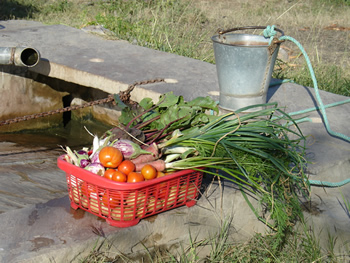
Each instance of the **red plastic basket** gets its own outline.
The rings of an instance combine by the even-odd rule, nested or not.
[[[69,163],[64,160],[63,154],[57,159],[57,164],[60,169],[66,172],[66,176],[71,207],[74,209],[80,208],[104,219],[112,226],[121,227],[127,227],[135,225],[143,218],[147,217],[184,205],[190,207],[196,204],[196,200],[202,182],[203,172],[191,170],[185,170],[147,181],[136,183],[125,183],[115,182],[92,173],[91,172]]]

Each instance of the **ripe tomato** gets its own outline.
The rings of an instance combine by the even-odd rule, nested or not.
[[[123,156],[120,150],[111,146],[107,146],[103,148],[102,148],[99,154],[99,159],[102,165],[107,168],[115,168],[122,162],[123,158]]]
[[[126,182],[127,180],[127,175],[126,175],[123,173],[117,170],[113,173],[112,179],[113,181],[122,182]]]
[[[102,202],[105,206],[110,208],[113,209],[117,207],[119,204],[120,206],[121,200],[120,196],[116,195],[118,196],[107,195],[109,194],[105,193],[102,198]]]
[[[127,177],[128,177],[127,180],[128,183],[133,183],[140,182],[145,180],[142,174],[140,173],[134,172],[130,172]]]
[[[158,171],[157,170],[157,174],[156,178],[162,177],[166,175],[164,172]]]
[[[167,183],[165,182],[161,183],[160,183],[158,187],[159,187],[159,196],[163,198],[165,197],[167,189]]]
[[[87,197],[98,198],[98,191],[96,186],[94,185],[88,184],[85,182],[83,182],[81,186],[81,193]]]
[[[111,180],[119,182],[126,182],[127,178],[127,176],[123,173],[115,169],[111,169],[113,168],[106,170],[104,174],[104,177]]]
[[[116,170],[111,168],[112,169],[107,169],[104,174],[103,176],[108,179],[112,180],[112,178],[113,174],[117,171]]]
[[[151,165],[149,164],[147,164],[143,166],[141,170],[141,173],[146,180],[150,180],[156,178],[157,176],[157,172],[156,168],[155,168]]]
[[[118,167],[118,171],[119,171],[127,175],[131,172],[134,172],[135,170],[135,165],[132,161],[128,160],[124,160]]]

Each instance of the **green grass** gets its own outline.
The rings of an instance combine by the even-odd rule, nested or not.
[[[98,24],[103,25],[115,33],[117,37],[138,45],[166,52],[175,53],[179,55],[199,59],[203,59],[203,55],[199,46],[204,40],[206,34],[198,30],[205,21],[205,17],[196,9],[191,9],[186,2],[180,1],[115,1],[110,3],[105,3],[100,6],[104,11],[98,14],[95,21]]]
[[[317,81],[319,89],[327,91],[332,93],[346,96],[350,96],[350,74],[340,67],[335,65],[321,65],[323,64],[313,67]],[[304,86],[313,87],[313,82],[310,75],[309,70],[306,65],[303,65],[298,68],[285,68],[282,70],[277,67],[274,72],[273,77],[280,79],[289,79],[299,84]],[[281,63],[280,61],[276,64]]]
[[[349,218],[350,220],[350,200],[346,199],[346,198],[342,192],[341,191],[341,195],[342,199],[341,197],[342,200],[337,199],[339,200],[338,201],[340,205],[343,209],[346,214]]]
[[[350,254],[338,254],[334,251],[336,240],[333,236],[328,234],[327,247],[322,248],[320,244],[320,237],[316,235],[314,230],[303,223],[300,226],[300,230],[292,235],[288,235],[285,241],[285,246],[281,249],[276,249],[276,241],[273,233],[269,233],[265,235],[257,234],[245,242],[237,243],[231,237],[231,232],[235,231],[230,219],[226,219],[221,222],[221,228],[217,233],[200,240],[195,239],[189,232],[188,245],[181,245],[178,249],[170,251],[164,248],[155,247],[151,248],[146,248],[137,255],[127,256],[114,251],[113,244],[106,238],[100,239],[91,250],[90,254],[79,261],[83,263],[98,262],[136,262],[169,263],[220,262],[240,262],[244,263],[277,262],[320,262],[325,263],[348,262]]]
[[[323,4],[333,6],[340,6],[338,7],[350,6],[350,1],[348,0],[319,0],[317,1],[319,4]]]

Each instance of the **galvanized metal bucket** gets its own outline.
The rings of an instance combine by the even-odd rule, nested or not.
[[[267,93],[276,59],[281,41],[275,38],[269,46],[270,39],[260,35],[232,33],[230,32],[249,29],[264,29],[267,27],[259,26],[250,26],[248,27],[239,27],[220,32],[212,37],[215,58],[220,92],[219,105],[222,109],[234,111],[247,106],[266,103]],[[284,35],[282,30],[275,28],[275,30]],[[260,109],[256,107],[254,110]]]

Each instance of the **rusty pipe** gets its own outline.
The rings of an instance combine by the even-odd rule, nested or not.
[[[36,49],[29,47],[0,47],[0,65],[11,65],[29,67],[33,67],[39,63],[40,59],[40,54]]]

